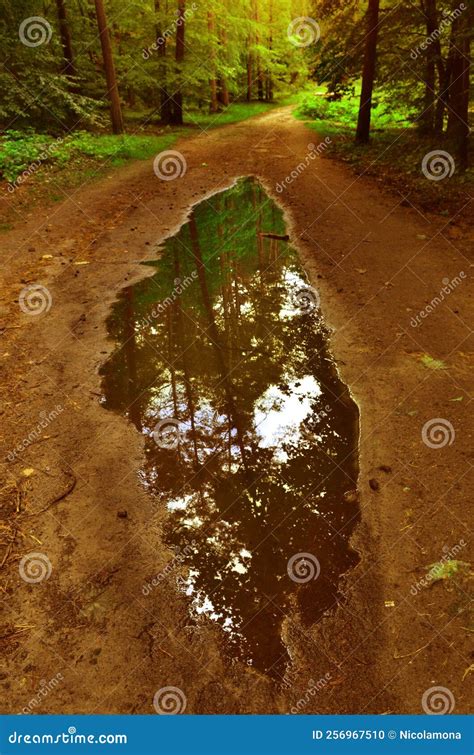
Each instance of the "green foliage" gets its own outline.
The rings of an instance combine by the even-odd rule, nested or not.
[[[430,577],[433,582],[450,579],[456,576],[456,575],[469,573],[470,568],[470,564],[460,560],[451,559],[438,562],[429,565],[429,573]]]
[[[31,130],[25,131],[9,130],[0,139],[0,172],[7,181],[12,182],[16,181],[20,175],[26,172],[25,177],[29,177],[44,165],[60,165],[86,157],[98,162],[114,164],[132,159],[147,159],[170,147],[177,138],[177,134],[136,136],[132,135],[121,136],[92,134],[84,131],[74,133],[61,138],[54,138],[48,135],[35,133]]]
[[[353,130],[357,122],[360,92],[360,85],[358,81],[353,90],[353,94],[348,94],[341,98],[333,99],[321,87],[316,91],[305,96],[297,111],[297,117],[304,118],[304,117],[323,122],[325,132],[333,130],[335,132],[347,129]],[[380,90],[374,100],[371,120],[373,130],[396,128],[402,126],[406,127],[410,126],[411,110],[408,106],[401,106],[394,108],[391,102],[391,97],[388,91]]]

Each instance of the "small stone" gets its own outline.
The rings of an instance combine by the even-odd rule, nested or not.
[[[392,473],[392,469],[390,466],[386,465],[380,465],[378,469],[388,474]]]
[[[344,500],[349,503],[357,503],[358,501],[358,491],[356,490],[348,490],[350,491],[346,491],[343,495]]]
[[[378,491],[380,488],[379,482],[374,478],[370,478],[369,480],[369,484],[370,488],[374,491]]]
[[[127,518],[128,516],[128,512],[125,510],[119,510],[117,513],[117,517],[120,518]]]

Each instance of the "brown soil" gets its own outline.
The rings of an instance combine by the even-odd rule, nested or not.
[[[178,143],[189,167],[184,177],[167,183],[156,178],[150,162],[133,165],[96,184],[76,190],[62,204],[20,214],[13,230],[1,236],[3,310],[6,316],[2,340],[2,475],[4,589],[2,642],[8,659],[1,712],[20,712],[37,696],[43,680],[60,679],[33,709],[42,713],[152,713],[154,692],[167,684],[183,690],[189,713],[286,713],[297,705],[303,713],[422,713],[421,698],[426,689],[438,685],[451,690],[457,713],[467,712],[471,684],[466,576],[458,576],[415,589],[432,564],[446,557],[469,562],[468,508],[472,495],[472,427],[468,415],[473,368],[471,258],[466,241],[444,232],[449,219],[425,218],[376,186],[328,160],[315,160],[280,194],[274,188],[298,165],[318,138],[284,109]],[[323,312],[332,331],[331,349],[361,411],[360,486],[362,521],[353,540],[362,560],[345,582],[346,600],[319,625],[303,629],[296,615],[285,621],[284,636],[293,662],[284,688],[222,654],[220,630],[204,620],[198,627],[190,621],[186,604],[175,588],[175,573],[145,597],[141,588],[173,558],[160,542],[161,511],[157,511],[139,483],[143,439],[131,424],[101,407],[98,368],[115,346],[106,337],[105,318],[121,287],[150,273],[136,263],[155,256],[158,244],[180,226],[190,206],[209,194],[227,187],[240,175],[257,175],[286,212],[291,240],[297,244],[312,281],[321,294]],[[33,281],[48,287],[53,299],[50,311],[38,317],[22,314],[17,299],[22,288]],[[46,554],[53,566],[50,578],[31,585],[19,577],[19,560],[32,550]],[[422,443],[423,424],[434,418],[449,420],[455,431],[455,441],[436,450]],[[444,278],[452,279],[463,271],[467,278],[415,329],[409,321],[441,291]],[[51,412],[57,404],[64,408],[35,441],[9,463],[8,454],[38,425],[40,412]],[[426,361],[426,354],[444,365]]]

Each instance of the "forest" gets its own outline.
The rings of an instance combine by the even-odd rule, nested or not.
[[[63,716],[109,714],[157,728],[137,753],[155,752],[165,730],[160,715],[271,714],[290,732],[295,713],[339,718],[362,716],[363,730],[398,734],[391,717],[419,715],[424,733],[436,725],[429,716],[454,712],[459,728],[472,705],[472,566],[469,554],[469,502],[473,497],[471,404],[473,393],[473,87],[471,73],[474,0],[50,0],[0,0],[0,479],[0,646],[7,668],[0,675],[0,717],[22,732],[32,713]],[[209,731],[209,753],[261,752],[259,741],[236,744],[250,725],[246,715],[234,742]],[[54,723],[75,732],[86,724],[73,719]],[[175,742],[163,754],[183,752]]]
[[[179,2],[57,0],[48,2],[2,0],[1,45],[4,59],[0,77],[0,122],[2,126],[0,166],[6,180],[14,180],[33,160],[61,162],[78,153],[101,157],[128,157],[147,149],[142,135],[185,125],[202,129],[247,117],[276,102],[298,101],[300,116],[335,123],[362,144],[369,142],[371,118],[378,132],[399,130],[397,136],[408,129],[436,146],[440,137],[455,158],[458,172],[467,169],[469,161],[470,48],[473,22],[473,0],[458,3],[429,0],[403,2],[336,0],[296,3],[291,0],[218,0],[204,4]],[[91,138],[109,133],[130,135],[128,142]]]

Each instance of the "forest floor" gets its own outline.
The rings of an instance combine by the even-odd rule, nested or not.
[[[335,161],[307,158],[318,136],[283,107],[247,121],[188,138],[173,145],[186,157],[187,173],[175,181],[159,181],[150,162],[134,163],[93,184],[75,188],[61,204],[39,206],[15,205],[12,228],[1,235],[2,325],[2,554],[4,624],[0,633],[8,665],[0,680],[4,690],[2,712],[81,713],[153,713],[154,692],[167,685],[181,689],[187,698],[187,713],[284,713],[298,710],[305,713],[423,713],[422,698],[433,687],[442,687],[457,713],[467,712],[472,692],[468,580],[468,505],[473,493],[472,424],[469,419],[474,356],[473,341],[472,246],[463,228],[452,234],[452,218],[427,216]],[[144,439],[124,418],[102,409],[99,367],[113,350],[104,322],[120,289],[148,273],[137,263],[150,258],[152,249],[181,225],[192,205],[244,175],[256,175],[284,210],[292,242],[298,247],[312,284],[320,291],[324,319],[332,329],[330,348],[360,410],[360,500],[362,519],[352,539],[361,561],[345,579],[345,600],[320,624],[304,628],[295,614],[284,623],[284,638],[293,661],[284,686],[279,686],[253,669],[223,657],[219,629],[203,620],[198,629],[189,622],[187,607],[171,576],[145,598],[141,588],[173,558],[160,541],[160,518],[139,482]],[[42,283],[52,295],[51,309],[39,317],[22,313],[18,293],[29,283]],[[19,577],[19,561],[30,551],[48,555],[50,578],[30,584]],[[449,442],[423,443],[422,428],[434,418],[446,431]],[[446,279],[459,281],[415,328],[412,320],[447,286]],[[42,415],[56,410],[53,420],[28,442]],[[302,161],[305,166],[292,181],[285,181]],[[1,204],[11,219],[12,207],[7,196]],[[445,565],[427,577],[433,563]]]

